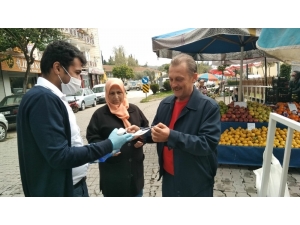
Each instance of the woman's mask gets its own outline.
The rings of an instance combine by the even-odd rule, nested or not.
[[[290,79],[290,81],[295,81],[295,77],[293,75]]]
[[[70,75],[66,69],[62,66],[62,67],[65,71],[70,77],[70,79],[69,83],[66,84],[62,82],[62,81],[59,75],[58,76],[61,82],[62,93],[66,94],[67,95],[72,95],[76,93],[76,92],[80,90],[81,86],[81,80],[75,78]]]

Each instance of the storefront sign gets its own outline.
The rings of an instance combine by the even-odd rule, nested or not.
[[[25,59],[23,58],[15,57],[11,57],[13,58],[1,62],[2,70],[5,71],[25,72],[26,72],[27,67],[27,63]],[[40,68],[40,61],[37,61],[37,60],[31,65],[30,72],[33,73],[41,73]]]
[[[89,70],[89,73],[94,74],[104,74],[104,70],[103,69],[99,69],[99,68],[94,67],[92,68],[87,69]]]

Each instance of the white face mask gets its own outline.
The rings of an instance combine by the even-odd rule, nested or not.
[[[294,81],[295,79],[295,77],[293,75],[290,79],[290,81]]]
[[[81,86],[81,80],[75,78],[71,76],[63,66],[62,67],[65,71],[70,77],[70,79],[69,83],[66,84],[62,82],[62,81],[59,75],[58,76],[61,82],[62,93],[66,94],[67,95],[72,95],[76,93],[76,92],[80,90]]]

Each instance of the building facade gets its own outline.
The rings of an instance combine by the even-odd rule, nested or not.
[[[98,33],[98,28],[58,28],[66,38],[68,42],[80,49],[86,57],[87,63],[83,70],[81,75],[82,83],[82,87],[92,87],[97,84],[104,83],[106,79],[102,64],[102,58],[99,44]],[[0,101],[6,96],[20,92],[23,88],[24,77],[27,66],[24,56],[20,49],[16,48],[12,49],[9,49],[0,56],[1,58],[11,54],[12,58],[1,62],[0,75]],[[28,79],[27,89],[29,89],[35,85],[39,76],[41,75],[40,66],[40,62],[43,52],[35,48],[33,55],[36,60],[31,67]],[[28,48],[29,52],[33,44],[29,44]]]
[[[81,74],[82,82],[82,86],[92,88],[94,85],[104,83],[106,79],[105,74],[103,69],[101,52],[99,43],[98,32],[98,28],[60,28],[61,32],[66,36],[68,42],[72,44],[78,48],[85,56],[87,60],[87,63],[83,70]]]

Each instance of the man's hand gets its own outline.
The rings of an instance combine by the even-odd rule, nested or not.
[[[127,129],[126,127],[126,132],[129,133],[134,133],[138,131],[139,129],[140,131],[140,127],[139,127],[135,125],[133,125],[129,126]]]
[[[117,150],[121,148],[122,146],[123,145],[128,141],[132,140],[133,137],[132,134],[126,133],[122,135],[118,135],[117,133],[118,129],[116,127],[110,134],[108,138],[109,139],[111,140],[113,146],[113,150]]]
[[[165,142],[167,141],[170,134],[170,130],[165,124],[161,123],[158,124],[151,129],[151,135],[154,142]]]

